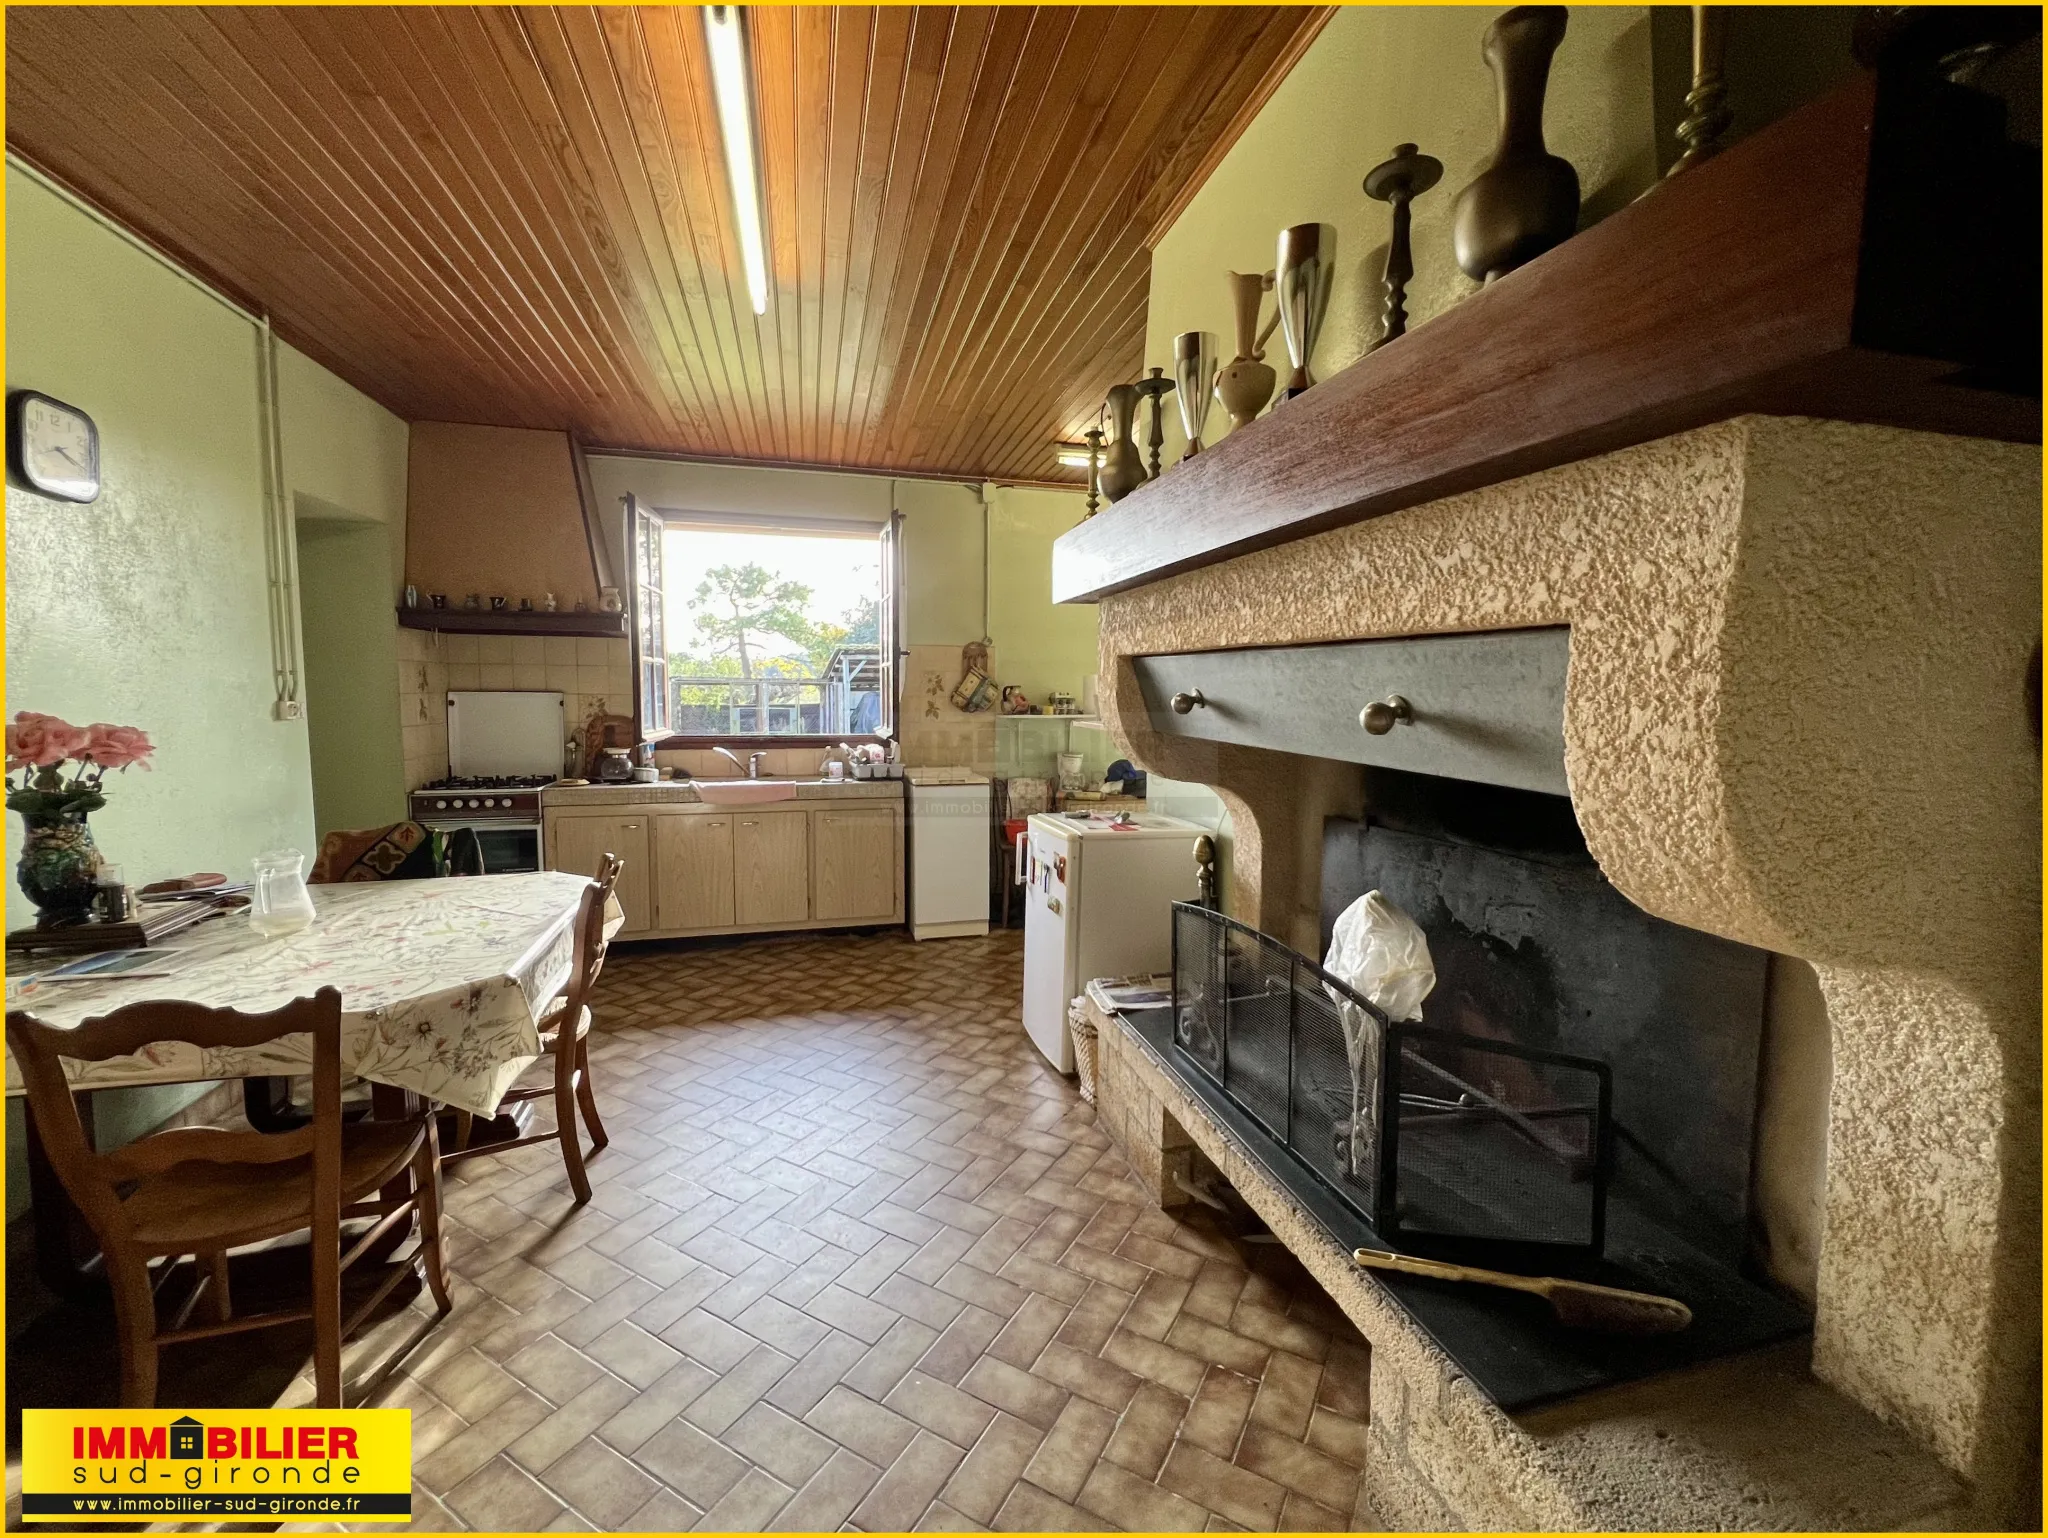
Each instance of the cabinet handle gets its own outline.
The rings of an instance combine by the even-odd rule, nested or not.
[[[1379,736],[1388,734],[1396,724],[1412,724],[1414,718],[1412,706],[1406,698],[1398,694],[1391,694],[1385,700],[1372,702],[1362,709],[1359,716],[1360,724],[1368,734]]]
[[[1174,714],[1187,715],[1197,708],[1207,708],[1208,702],[1200,689],[1175,693],[1169,702]]]

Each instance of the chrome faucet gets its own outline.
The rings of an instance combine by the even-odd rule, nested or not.
[[[760,775],[760,765],[767,755],[761,751],[751,752],[748,759],[747,771],[749,779],[758,779]]]
[[[727,748],[721,745],[713,747],[711,751],[728,759],[748,778],[758,778],[757,772],[750,770],[748,764],[742,761],[737,755]],[[753,756],[757,767],[761,755],[757,754]]]

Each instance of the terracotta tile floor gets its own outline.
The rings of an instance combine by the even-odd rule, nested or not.
[[[450,1178],[447,1221],[458,1308],[379,1398],[415,1409],[416,1529],[1337,1529],[1351,1525],[1366,1412],[1366,1345],[1309,1277],[1277,1246],[1235,1244],[1202,1216],[1184,1222],[1151,1206],[1073,1088],[1036,1058],[1017,1021],[1022,943],[1015,933],[916,945],[899,933],[703,947],[619,948],[603,976],[591,1056],[612,1146],[591,1163],[595,1201],[573,1210],[558,1155],[545,1145],[467,1165]]]

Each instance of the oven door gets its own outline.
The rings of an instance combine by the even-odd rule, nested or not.
[[[477,838],[482,854],[485,874],[538,872],[542,869],[541,826],[536,822],[438,818],[422,821],[423,826],[446,835],[463,828],[471,830]]]

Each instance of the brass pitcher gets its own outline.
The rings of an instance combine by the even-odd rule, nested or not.
[[[1135,441],[1134,428],[1141,393],[1136,385],[1126,383],[1113,386],[1106,395],[1111,424],[1110,437],[1099,474],[1099,482],[1103,496],[1112,503],[1122,499],[1149,479],[1143,457]]]
[[[1219,372],[1215,393],[1228,412],[1233,430],[1251,422],[1271,399],[1277,380],[1276,371],[1264,361],[1264,344],[1280,318],[1277,306],[1262,330],[1258,324],[1263,296],[1274,288],[1274,272],[1259,274],[1227,273],[1235,315],[1236,356]]]

